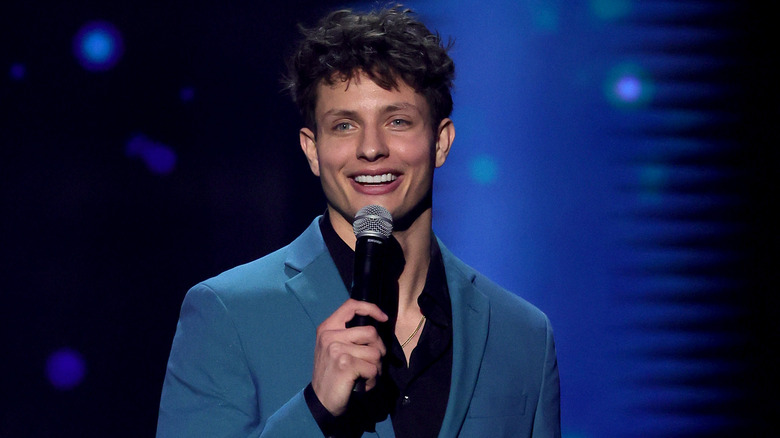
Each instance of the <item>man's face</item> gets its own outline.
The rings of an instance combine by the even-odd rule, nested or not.
[[[337,81],[333,85],[319,84],[316,110],[317,136],[308,129],[303,127],[300,134],[301,144],[313,173],[319,177],[330,209],[336,212],[347,223],[351,223],[358,210],[367,205],[376,204],[388,208],[395,221],[409,220],[409,213],[416,214],[429,208],[430,197],[434,168],[444,164],[454,133],[451,121],[445,118],[435,132],[431,125],[429,106],[424,97],[399,79],[399,89],[384,90],[363,73],[358,73],[349,82]]]

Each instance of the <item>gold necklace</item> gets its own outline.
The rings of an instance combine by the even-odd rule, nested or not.
[[[415,336],[418,332],[422,326],[426,318],[425,315],[423,315],[416,328],[413,332],[401,345],[403,349]]]

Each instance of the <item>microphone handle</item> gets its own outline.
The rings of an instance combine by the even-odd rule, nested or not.
[[[359,237],[356,242],[353,278],[353,284],[350,296],[356,300],[369,302],[380,305],[383,278],[382,274],[385,258],[385,241],[372,237]],[[356,315],[347,323],[347,327],[377,325],[376,321],[372,317],[361,315]]]
[[[357,300],[370,302],[379,305],[381,302],[382,276],[385,254],[384,241],[378,238],[364,236],[357,239],[355,251],[355,259],[351,297]],[[347,328],[358,326],[366,326],[371,325],[378,328],[375,320],[369,316],[361,315],[356,315],[346,324]],[[353,388],[353,392],[361,393],[365,392],[366,379],[358,378]]]

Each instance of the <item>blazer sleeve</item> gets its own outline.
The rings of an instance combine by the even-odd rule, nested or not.
[[[560,413],[560,387],[556,353],[552,328],[549,320],[545,315],[546,329],[546,346],[541,387],[538,403],[534,419],[532,437],[550,437],[561,438]]]
[[[157,438],[234,437],[281,437],[322,436],[320,431],[304,400],[303,389],[276,412],[264,415],[260,412],[258,386],[247,362],[242,340],[224,303],[210,287],[201,284],[191,289],[184,300],[169,359],[161,397],[157,431]]]

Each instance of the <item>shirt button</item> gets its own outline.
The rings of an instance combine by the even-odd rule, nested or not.
[[[408,406],[411,402],[409,396],[403,396],[401,403],[402,406]]]

